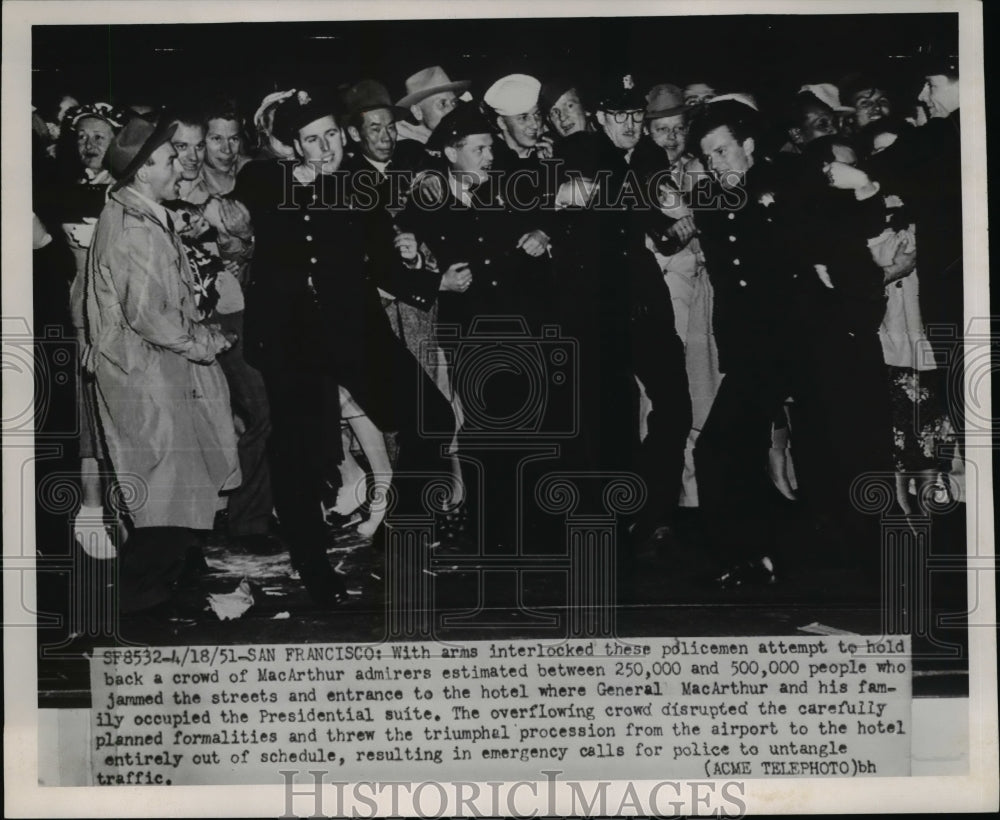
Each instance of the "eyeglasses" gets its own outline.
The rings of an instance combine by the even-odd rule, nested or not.
[[[630,120],[634,123],[638,124],[642,122],[644,118],[644,111],[640,109],[633,111],[613,112],[609,113],[613,121],[618,124],[623,124]]]
[[[661,127],[656,129],[658,134],[662,134],[671,137],[683,136],[687,133],[688,129],[686,125],[682,125],[674,127]]]

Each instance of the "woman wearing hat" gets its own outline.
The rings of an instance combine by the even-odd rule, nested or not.
[[[61,129],[63,135],[61,161],[71,180],[61,187],[54,201],[54,217],[60,224],[75,262],[75,275],[70,291],[70,313],[81,350],[84,343],[84,272],[95,224],[105,204],[108,190],[114,180],[104,161],[109,145],[127,121],[127,112],[104,101],[71,107],[65,114]],[[77,378],[79,447],[81,466],[81,505],[73,525],[75,541],[93,558],[112,558],[117,553],[105,525],[101,475],[107,471],[101,466],[105,456],[98,437],[92,375],[80,371]]]

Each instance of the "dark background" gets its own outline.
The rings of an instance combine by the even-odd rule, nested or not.
[[[632,71],[641,89],[662,81],[683,84],[708,79],[717,89],[754,91],[765,108],[797,91],[805,82],[835,82],[849,70],[875,70],[896,92],[914,96],[921,81],[918,57],[928,51],[957,54],[957,14],[869,14],[865,15],[741,15],[697,17],[451,20],[115,26],[37,26],[33,28],[33,102],[43,113],[66,92],[82,101],[105,100],[120,104],[192,102],[224,94],[235,98],[250,116],[265,93],[291,87],[332,88],[368,76],[383,81],[394,98],[402,96],[405,77],[426,66],[441,64],[453,79],[471,79],[477,97],[496,77],[518,70],[545,78],[562,72],[591,85],[600,77]]]

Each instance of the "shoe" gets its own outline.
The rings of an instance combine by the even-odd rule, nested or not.
[[[734,565],[715,578],[715,582],[718,587],[725,590],[734,589],[749,586],[766,586],[775,584],[777,580],[773,560],[767,556],[738,563]]]
[[[81,506],[73,523],[73,535],[76,542],[90,558],[97,560],[109,560],[117,557],[117,550],[108,531],[104,518],[104,511],[102,507],[91,507]]]
[[[218,534],[223,534],[227,532],[229,524],[229,516],[228,509],[219,509],[215,515],[213,525],[213,531]]]
[[[271,533],[254,533],[230,538],[229,543],[232,547],[248,554],[262,556],[272,556],[287,552],[287,546]]]
[[[347,598],[346,586],[341,576],[334,572],[325,556],[301,562],[295,567],[299,574],[301,580],[314,604],[318,607],[324,609],[332,609],[339,608]]]

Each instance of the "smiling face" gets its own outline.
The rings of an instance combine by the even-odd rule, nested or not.
[[[648,121],[646,128],[653,142],[665,151],[671,163],[676,162],[683,154],[686,148],[686,138],[687,134],[686,121],[683,114],[666,117],[662,117]]]
[[[571,134],[587,130],[587,114],[576,89],[570,89],[563,93],[551,108],[548,116],[550,122],[560,136],[565,137]]]
[[[242,148],[242,141],[238,122],[231,119],[214,118],[207,122],[205,163],[217,171],[230,172],[237,160]]]
[[[891,105],[884,92],[880,89],[874,87],[861,90],[852,95],[847,103],[855,108],[854,121],[858,129],[862,128],[874,121],[888,117],[891,112]]]
[[[541,131],[542,121],[537,105],[529,111],[515,116],[498,116],[498,125],[509,146],[516,151],[525,151],[536,145]]]
[[[97,117],[84,117],[78,121],[76,126],[77,146],[81,161],[86,168],[93,171],[101,170],[105,154],[114,136],[113,127],[106,121]]]
[[[343,135],[333,115],[326,115],[301,128],[295,142],[295,149],[305,162],[312,165],[320,173],[332,173],[338,169],[343,158],[344,147]]]
[[[946,117],[959,108],[959,82],[957,78],[951,79],[943,75],[930,75],[925,78],[925,83],[917,99],[927,106],[930,117]]]
[[[202,126],[180,123],[177,128],[171,141],[178,154],[178,162],[181,168],[182,179],[190,181],[198,178],[204,162],[206,150],[206,142]]]

